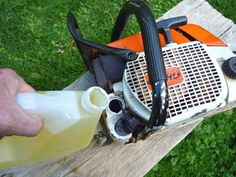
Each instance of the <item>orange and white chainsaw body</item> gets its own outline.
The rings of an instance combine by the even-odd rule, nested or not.
[[[169,86],[169,104],[168,115],[166,125],[175,123],[192,117],[200,113],[209,111],[218,107],[224,106],[226,104],[227,90],[227,86],[222,72],[215,58],[214,59],[208,51],[207,53],[207,46],[198,42],[191,42],[178,45],[173,45],[169,47],[164,47],[162,50],[166,68],[167,70],[173,68],[180,68],[179,76],[181,76],[180,82]],[[145,119],[149,119],[152,106],[152,93],[144,76],[147,74],[146,63],[144,59],[144,53],[140,53],[138,59],[127,63],[127,67],[124,74],[123,86],[125,99],[130,107],[136,114]],[[176,76],[176,80],[180,79]]]
[[[197,116],[216,109],[236,100],[236,94],[233,93],[236,89],[236,81],[223,74],[221,67],[222,63],[235,55],[223,42],[207,31],[196,25],[188,24],[180,28],[190,35],[195,35],[194,38],[200,41],[190,41],[182,34],[177,30],[170,30],[175,43],[169,44],[165,46],[163,37],[160,34],[163,56],[166,69],[168,89],[169,93],[169,105],[167,118],[164,127],[178,123],[185,123]],[[123,77],[123,81],[112,85],[114,92],[111,100],[117,99],[120,105],[120,111],[125,107],[142,119],[147,120],[150,116],[152,106],[152,91],[149,83],[145,55],[143,50],[141,34],[137,34],[109,44],[112,46],[127,48],[134,50],[139,53],[136,60],[127,62]],[[111,137],[116,141],[128,142],[132,134],[122,135],[118,134],[115,127],[115,123],[120,117],[124,116],[122,111],[112,112],[108,105],[106,117],[107,128]]]
[[[212,57],[216,59],[220,67],[222,67],[223,62],[227,60],[232,57],[235,57],[236,55],[226,46],[208,46],[207,48],[209,53],[213,56]],[[226,81],[227,87],[227,93],[226,104],[229,104],[236,101],[236,96],[235,92],[236,88],[236,80],[231,78],[224,74],[224,77]]]
[[[109,93],[110,100],[101,121],[105,132],[109,134],[114,141],[131,142],[146,138],[149,134],[158,130],[164,127],[179,123],[184,123],[197,117],[201,116],[205,113],[226,105],[230,102],[236,101],[236,97],[233,93],[236,88],[236,82],[224,75],[221,66],[223,61],[231,61],[228,68],[223,64],[224,72],[229,72],[226,74],[236,79],[236,59],[234,53],[230,51],[226,44],[208,31],[197,25],[191,24],[187,24],[187,17],[183,16],[167,19],[156,23],[149,8],[142,2],[132,0],[124,4],[118,16],[112,31],[111,38],[111,42],[105,46],[90,42],[82,38],[75,18],[73,14],[68,14],[68,26],[84,61],[88,68],[94,76],[97,85],[103,88]],[[131,13],[135,15],[139,24],[141,32],[137,34],[121,39],[120,38]]]

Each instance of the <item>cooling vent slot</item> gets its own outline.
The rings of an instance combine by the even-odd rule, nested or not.
[[[179,45],[177,45],[174,47],[167,47],[163,48],[163,56],[166,68],[179,67],[184,80],[183,82],[177,85],[169,86],[169,102],[168,119],[173,117],[181,114],[187,111],[191,111],[192,108],[214,102],[220,96],[222,88],[222,82],[215,64],[207,52],[205,47],[199,42],[193,42]],[[140,53],[138,59],[127,63],[127,67],[125,71],[125,80],[131,92],[142,105],[151,112],[152,106],[152,94],[150,89],[149,91],[145,78],[146,73],[147,75],[147,70],[145,58],[144,53]]]

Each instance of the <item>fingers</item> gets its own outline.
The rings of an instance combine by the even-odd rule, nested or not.
[[[26,113],[22,110],[16,106],[11,106],[10,108],[11,112],[9,112],[9,108],[4,108],[3,106],[0,110],[0,135],[3,136],[19,135],[22,136],[36,136],[42,128],[43,127],[43,123],[42,118],[35,114],[30,114]]]
[[[0,69],[0,71],[1,81],[4,82],[5,80],[5,86],[12,86],[7,88],[11,90],[16,92],[14,93],[23,92],[35,92],[35,91],[30,85],[25,82],[23,78],[18,75],[14,70],[7,68],[3,69]]]
[[[16,97],[17,93],[22,92],[34,92],[34,89],[23,80],[20,76],[16,74],[16,72],[10,69],[0,69],[0,137],[14,135],[29,136],[33,136],[37,135],[42,128],[43,126],[43,122],[39,115],[32,114],[26,113],[16,102]]]
[[[23,119],[20,120],[22,120],[20,124],[19,123],[15,129],[15,132],[12,134],[17,135],[24,136],[28,136],[30,137],[35,136],[39,133],[43,126],[43,122],[41,117],[35,114],[25,114]]]
[[[19,85],[18,92],[35,92],[35,90],[22,79],[20,79],[20,84]]]
[[[34,88],[33,88],[28,84],[20,77],[18,77],[19,87],[18,88],[18,92],[35,92]]]

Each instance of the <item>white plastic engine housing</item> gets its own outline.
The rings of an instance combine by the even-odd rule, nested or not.
[[[175,67],[178,67],[183,79],[181,83],[168,86],[169,96],[169,105],[166,125],[171,124],[191,118],[198,114],[212,110],[225,105],[228,92],[227,84],[222,71],[217,61],[216,56],[212,55],[212,52],[209,52],[207,46],[197,41],[178,45],[173,45],[162,48],[163,56],[166,69]],[[123,94],[126,102],[132,111],[148,122],[153,106],[152,103],[152,92],[146,78],[147,70],[146,62],[144,53],[139,53],[139,57],[134,61],[127,62],[127,64],[123,78]]]

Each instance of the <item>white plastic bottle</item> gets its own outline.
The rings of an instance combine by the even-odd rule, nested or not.
[[[44,119],[44,129],[35,137],[25,137],[17,136],[5,137],[0,140],[0,169],[10,167],[36,162],[60,157],[79,150],[85,147],[90,143],[102,112],[108,104],[108,96],[104,90],[98,87],[92,87],[85,91],[48,91],[40,93],[21,93],[17,95],[17,102],[23,109],[30,113],[36,113],[41,115]]]

